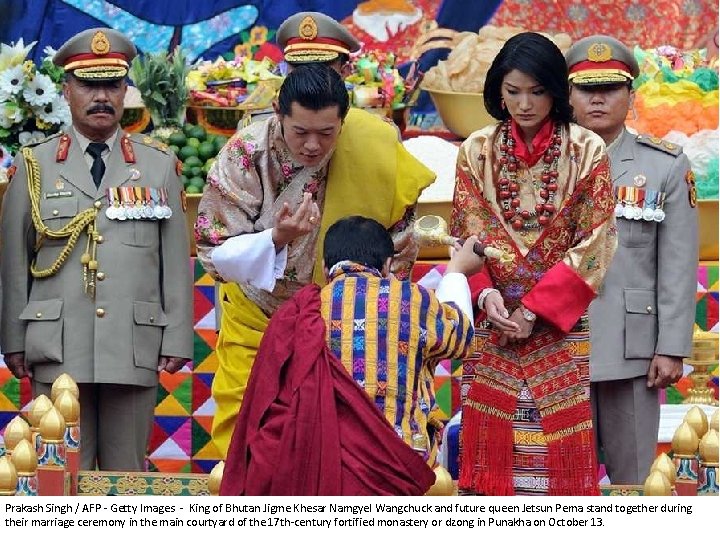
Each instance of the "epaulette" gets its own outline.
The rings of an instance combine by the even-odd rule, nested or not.
[[[169,149],[168,145],[148,135],[138,134],[130,134],[129,138],[135,143],[141,144],[145,146],[153,148],[162,152],[169,155],[173,155],[172,151]]]
[[[50,135],[38,141],[33,141],[23,146],[25,147],[34,147],[55,139],[65,134],[61,130],[60,132]]]
[[[667,153],[673,156],[679,156],[683,151],[680,145],[664,140],[660,138],[646,135],[638,135],[635,140],[639,143]]]

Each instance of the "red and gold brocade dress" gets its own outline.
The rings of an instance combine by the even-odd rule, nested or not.
[[[464,142],[458,155],[451,234],[463,238],[476,233],[482,241],[512,253],[515,259],[507,264],[488,257],[484,272],[470,281],[474,301],[487,286],[500,290],[510,314],[522,304],[538,315],[529,339],[500,347],[498,332],[478,327],[475,354],[464,362],[462,394],[463,398],[460,490],[489,495],[534,494],[567,495],[598,494],[597,465],[589,399],[589,338],[586,309],[598,290],[616,248],[612,183],[604,143],[597,135],[574,124],[555,127],[548,121],[533,141],[534,152],[530,152],[520,136],[515,136],[519,209],[533,213],[538,203],[542,203],[541,190],[548,187],[540,180],[547,167],[542,157],[554,139],[557,176],[553,203],[556,209],[545,226],[515,230],[503,214],[507,211],[500,196],[502,123],[477,131]],[[518,134],[514,124],[507,131]]]

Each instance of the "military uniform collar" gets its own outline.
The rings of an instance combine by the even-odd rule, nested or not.
[[[608,155],[611,163],[611,171],[614,183],[628,172],[629,163],[635,159],[634,154],[634,144],[635,136],[624,128],[616,139],[607,146]]]
[[[83,135],[73,126],[72,130],[76,138],[83,153],[85,152],[88,146],[92,142],[100,142],[98,141],[92,141]],[[111,153],[112,151],[116,140],[120,131],[119,127],[109,138],[104,141],[107,145]]]

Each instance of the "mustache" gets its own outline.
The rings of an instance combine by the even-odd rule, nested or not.
[[[111,114],[115,114],[116,110],[112,106],[105,104],[98,104],[93,106],[87,110],[87,114],[104,113]]]

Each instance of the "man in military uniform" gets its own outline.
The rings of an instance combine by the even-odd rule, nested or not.
[[[571,101],[578,123],[600,135],[607,145],[617,202],[616,210],[619,245],[599,296],[590,306],[591,340],[591,393],[597,438],[604,451],[606,468],[611,481],[617,484],[638,484],[644,482],[656,452],[659,417],[658,390],[676,382],[683,373],[683,358],[690,355],[695,311],[696,268],[698,259],[698,240],[694,176],[687,157],[678,145],[650,136],[632,134],[623,125],[634,98],[632,82],[640,70],[632,51],[616,39],[606,36],[591,36],[578,41],[566,53],[571,89]]]
[[[120,128],[129,62],[136,56],[136,48],[125,36],[111,29],[99,28],[79,32],[62,46],[52,61],[66,70],[63,92],[72,113],[71,129],[21,150],[16,157],[16,173],[4,200],[2,220],[3,265],[2,276],[4,295],[1,337],[6,363],[17,378],[32,377],[33,394],[49,394],[52,382],[66,372],[79,384],[82,428],[81,461],[82,469],[142,470],[157,397],[158,371],[177,372],[192,355],[192,284],[188,259],[189,249],[176,161],[167,148],[148,137],[126,135]]]

